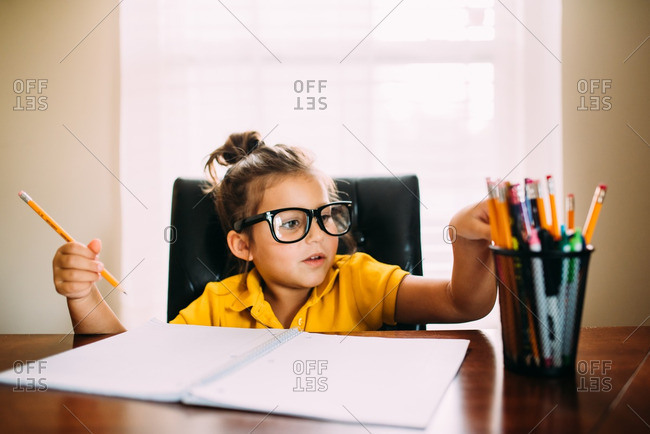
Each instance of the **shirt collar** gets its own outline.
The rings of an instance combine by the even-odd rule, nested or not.
[[[258,306],[264,303],[264,297],[262,287],[262,280],[258,271],[254,268],[246,274],[246,286],[244,287],[239,283],[236,288],[228,288],[233,296],[233,300],[230,305],[230,308],[235,311],[240,312],[245,309]],[[306,303],[307,308],[316,303],[333,289],[340,271],[340,267],[346,263],[349,258],[349,255],[337,255],[332,267],[328,272],[323,282],[313,290],[310,296]]]
[[[261,285],[262,279],[258,272],[255,268],[246,274],[246,286],[242,285],[240,281],[236,288],[230,288],[230,292],[234,296],[229,308],[233,310],[239,312],[262,303],[264,299]]]

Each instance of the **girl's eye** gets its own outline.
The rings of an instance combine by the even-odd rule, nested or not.
[[[283,229],[296,229],[300,227],[300,222],[297,220],[289,220],[285,222],[282,222],[282,224],[280,227]]]
[[[289,220],[281,222],[280,228],[283,230],[295,230],[300,228],[301,226],[301,221],[300,221],[296,219],[292,219],[294,220]]]

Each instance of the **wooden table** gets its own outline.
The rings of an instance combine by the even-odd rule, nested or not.
[[[627,433],[650,432],[650,360],[650,327],[582,328],[579,344],[576,377],[557,379],[530,378],[504,370],[500,332],[496,330],[366,332],[357,334],[370,336],[469,339],[470,343],[466,358],[436,411],[427,431],[450,433],[495,432],[521,433],[564,432],[622,432]],[[324,422],[292,417],[113,398],[52,390],[38,391],[39,384],[29,390],[16,391],[10,386],[0,384],[0,432],[28,432],[41,431],[98,433],[109,432],[186,432],[319,432],[355,433],[418,432],[384,427]],[[16,361],[32,361],[101,339],[106,336],[18,335],[0,335],[0,370],[11,369]]]

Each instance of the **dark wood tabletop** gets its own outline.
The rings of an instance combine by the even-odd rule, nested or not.
[[[435,412],[427,432],[462,433],[506,432],[513,433],[650,432],[650,360],[650,327],[582,328],[579,341],[575,375],[561,378],[541,378],[524,376],[504,369],[500,332],[495,330],[425,331],[390,331],[354,333],[366,336],[469,339],[470,343],[465,360]],[[386,427],[326,422],[294,417],[113,398],[45,389],[46,383],[15,387],[0,384],[0,432],[63,432],[67,433],[142,432],[319,432],[356,433],[419,432]],[[23,366],[45,357],[102,339],[107,336],[59,335],[0,335],[0,370],[12,369],[18,361]],[[387,393],[387,399],[400,399]]]

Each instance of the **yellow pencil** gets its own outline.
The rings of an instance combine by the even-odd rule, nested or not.
[[[496,195],[497,197],[497,183],[490,180],[490,178],[487,178],[488,198],[488,208],[489,220],[491,232],[491,236],[494,243],[497,247],[505,247],[502,245],[501,232],[499,225],[499,220],[497,216]]]
[[[510,220],[510,216],[506,196],[506,192],[509,186],[508,182],[503,182],[498,185],[496,207],[497,217],[499,220],[499,227],[501,231],[502,247],[509,249],[513,249],[513,241]]]
[[[540,224],[541,228],[548,230],[550,230],[549,227],[546,217],[546,213],[544,200],[542,196],[540,195],[537,199],[538,212],[540,220]]]
[[[556,204],[555,197],[555,192],[553,179],[551,175],[547,175],[547,185],[548,189],[550,206],[551,210],[551,232],[553,236],[556,240],[560,239],[560,235],[559,224],[557,214]]]
[[[19,197],[27,204],[61,236],[67,241],[71,242],[75,240],[58,224],[24,191],[19,191]],[[107,270],[105,269],[101,271],[101,275],[114,287],[118,288],[120,291],[125,292],[119,285],[117,279]]]
[[[604,184],[600,184],[596,188],[584,227],[584,236],[586,245],[590,243],[602,206],[606,192],[607,186]]]
[[[567,218],[567,230],[573,231],[575,228],[575,198],[573,194],[568,194],[566,202]]]

